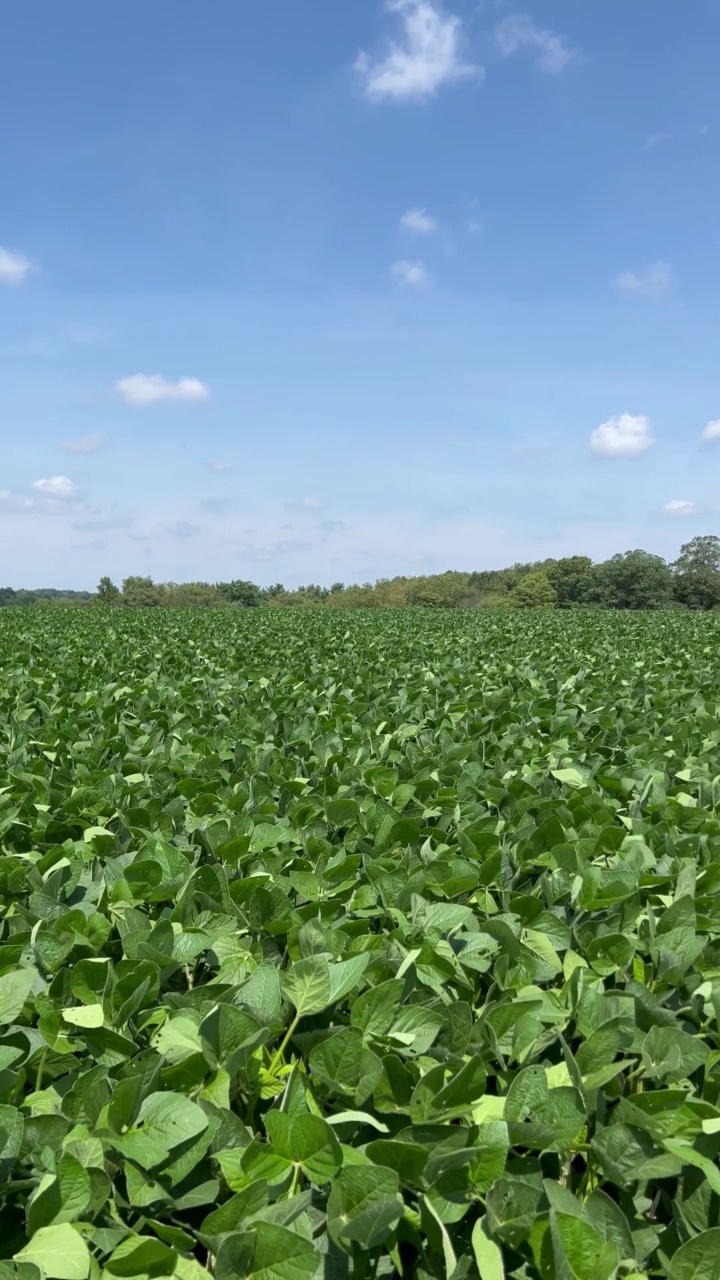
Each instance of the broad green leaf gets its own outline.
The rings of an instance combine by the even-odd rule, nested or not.
[[[85,1241],[75,1228],[67,1222],[40,1228],[25,1247],[18,1253],[13,1256],[18,1263],[31,1263],[40,1268],[41,1272],[50,1280],[85,1280],[90,1271],[90,1255]]]
[[[671,1262],[671,1280],[716,1280],[720,1272],[720,1228],[713,1228],[700,1234],[680,1247],[673,1256]]]
[[[33,968],[28,968],[0,975],[0,1025],[12,1023],[17,1019],[38,977],[37,971]]]
[[[318,1013],[325,1009],[330,1002],[332,989],[328,962],[323,956],[313,956],[298,961],[282,974],[281,983],[283,992],[293,1005],[298,1016],[303,1016]]]
[[[403,1213],[403,1204],[398,1192],[398,1175],[390,1169],[373,1166],[350,1166],[341,1170],[332,1183],[327,1210],[328,1232],[332,1240],[341,1248],[348,1250],[353,1242],[365,1249],[372,1248],[385,1240]]]
[[[136,1122],[125,1134],[113,1140],[115,1146],[145,1169],[152,1169],[164,1163],[171,1151],[203,1133],[208,1124],[207,1117],[197,1105],[178,1093],[151,1093],[142,1104]]]

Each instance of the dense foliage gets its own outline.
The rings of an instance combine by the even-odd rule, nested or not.
[[[341,581],[327,587],[311,584],[288,590],[282,584],[260,587],[247,579],[224,582],[155,583],[150,576],[129,576],[119,589],[108,576],[101,578],[95,595],[74,592],[18,592],[0,588],[0,604],[48,604],[50,596],[65,602],[150,608],[249,607],[399,608],[410,607],[465,608],[608,608],[626,610],[664,609],[672,607],[707,610],[720,608],[720,538],[708,534],[683,545],[677,560],[670,566],[659,556],[636,549],[595,564],[585,555],[514,565],[505,569],[466,573],[454,571],[419,577],[401,576],[366,584],[345,586]]]
[[[0,1278],[23,1280],[177,1276],[182,1280],[301,1280],[390,1276],[608,1280],[615,1276],[710,1280],[720,1274],[720,764],[719,618],[702,613],[394,612],[7,610],[0,616],[0,909]]]

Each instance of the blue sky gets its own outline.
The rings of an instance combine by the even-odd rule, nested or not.
[[[717,485],[720,469],[720,130],[717,67],[720,0],[511,4],[473,0],[266,0],[262,5],[230,0],[23,1],[5,11],[0,55],[0,387],[0,546],[7,585],[93,587],[100,575],[151,574],[156,580],[361,581],[383,575],[488,567],[582,551],[598,559],[638,545],[667,556],[697,532],[719,532]]]

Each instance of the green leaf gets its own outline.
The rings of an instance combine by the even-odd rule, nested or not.
[[[43,1227],[37,1231],[27,1245],[18,1253],[14,1255],[16,1263],[31,1263],[40,1268],[41,1272],[50,1280],[85,1280],[90,1271],[90,1256],[86,1243],[75,1228],[67,1222]]]
[[[27,968],[4,974],[0,976],[0,1025],[12,1023],[17,1019],[23,1008],[38,977],[37,969]]]
[[[264,1124],[277,1154],[290,1162],[300,1166],[308,1178],[320,1186],[329,1182],[342,1163],[342,1154],[339,1142],[331,1127],[320,1117],[310,1114],[299,1114],[291,1118],[285,1112],[271,1111],[264,1116]]]
[[[228,1236],[223,1240],[218,1251],[215,1272],[216,1280],[235,1280],[239,1277],[255,1280],[309,1280],[315,1273],[320,1262],[320,1257],[310,1241],[280,1225],[272,1223],[258,1222],[251,1231]]]
[[[720,1228],[713,1228],[703,1232],[680,1247],[673,1256],[671,1262],[671,1280],[716,1280],[720,1272]]]
[[[87,1171],[72,1154],[67,1154],[58,1162],[56,1175],[43,1181],[34,1197],[29,1201],[27,1213],[28,1234],[32,1235],[54,1222],[71,1222],[82,1218],[89,1207],[92,1197],[91,1179]]]
[[[146,1274],[150,1276],[163,1276],[172,1274],[175,1268],[176,1252],[154,1237],[131,1234],[122,1241],[105,1262],[105,1269],[112,1275],[123,1277],[132,1277]]]
[[[472,1245],[480,1280],[505,1280],[505,1273],[502,1252],[497,1244],[488,1234],[486,1216],[481,1216],[475,1223],[472,1233]]]
[[[399,1187],[397,1174],[390,1169],[373,1166],[352,1166],[342,1169],[333,1182],[328,1201],[327,1215],[328,1231],[331,1238],[339,1247],[348,1251],[354,1242],[365,1249],[373,1248],[385,1240],[403,1213],[403,1203],[398,1193]]]
[[[113,1139],[115,1146],[144,1169],[152,1169],[164,1163],[171,1151],[204,1132],[208,1124],[207,1116],[197,1105],[178,1093],[159,1093],[150,1094],[143,1102],[135,1123],[123,1136]]]
[[[283,973],[281,980],[282,991],[295,1007],[298,1017],[322,1012],[331,1001],[331,987],[330,970],[327,959],[321,956],[312,956],[298,961]]]

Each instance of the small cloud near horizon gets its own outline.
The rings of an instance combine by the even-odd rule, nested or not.
[[[116,381],[115,388],[127,405],[138,407],[167,402],[204,402],[210,400],[210,392],[206,385],[197,378],[181,377],[173,382],[158,374],[151,375],[139,373]]]
[[[687,500],[673,499],[662,507],[662,514],[669,517],[690,517],[699,514],[698,508],[694,502]]]

